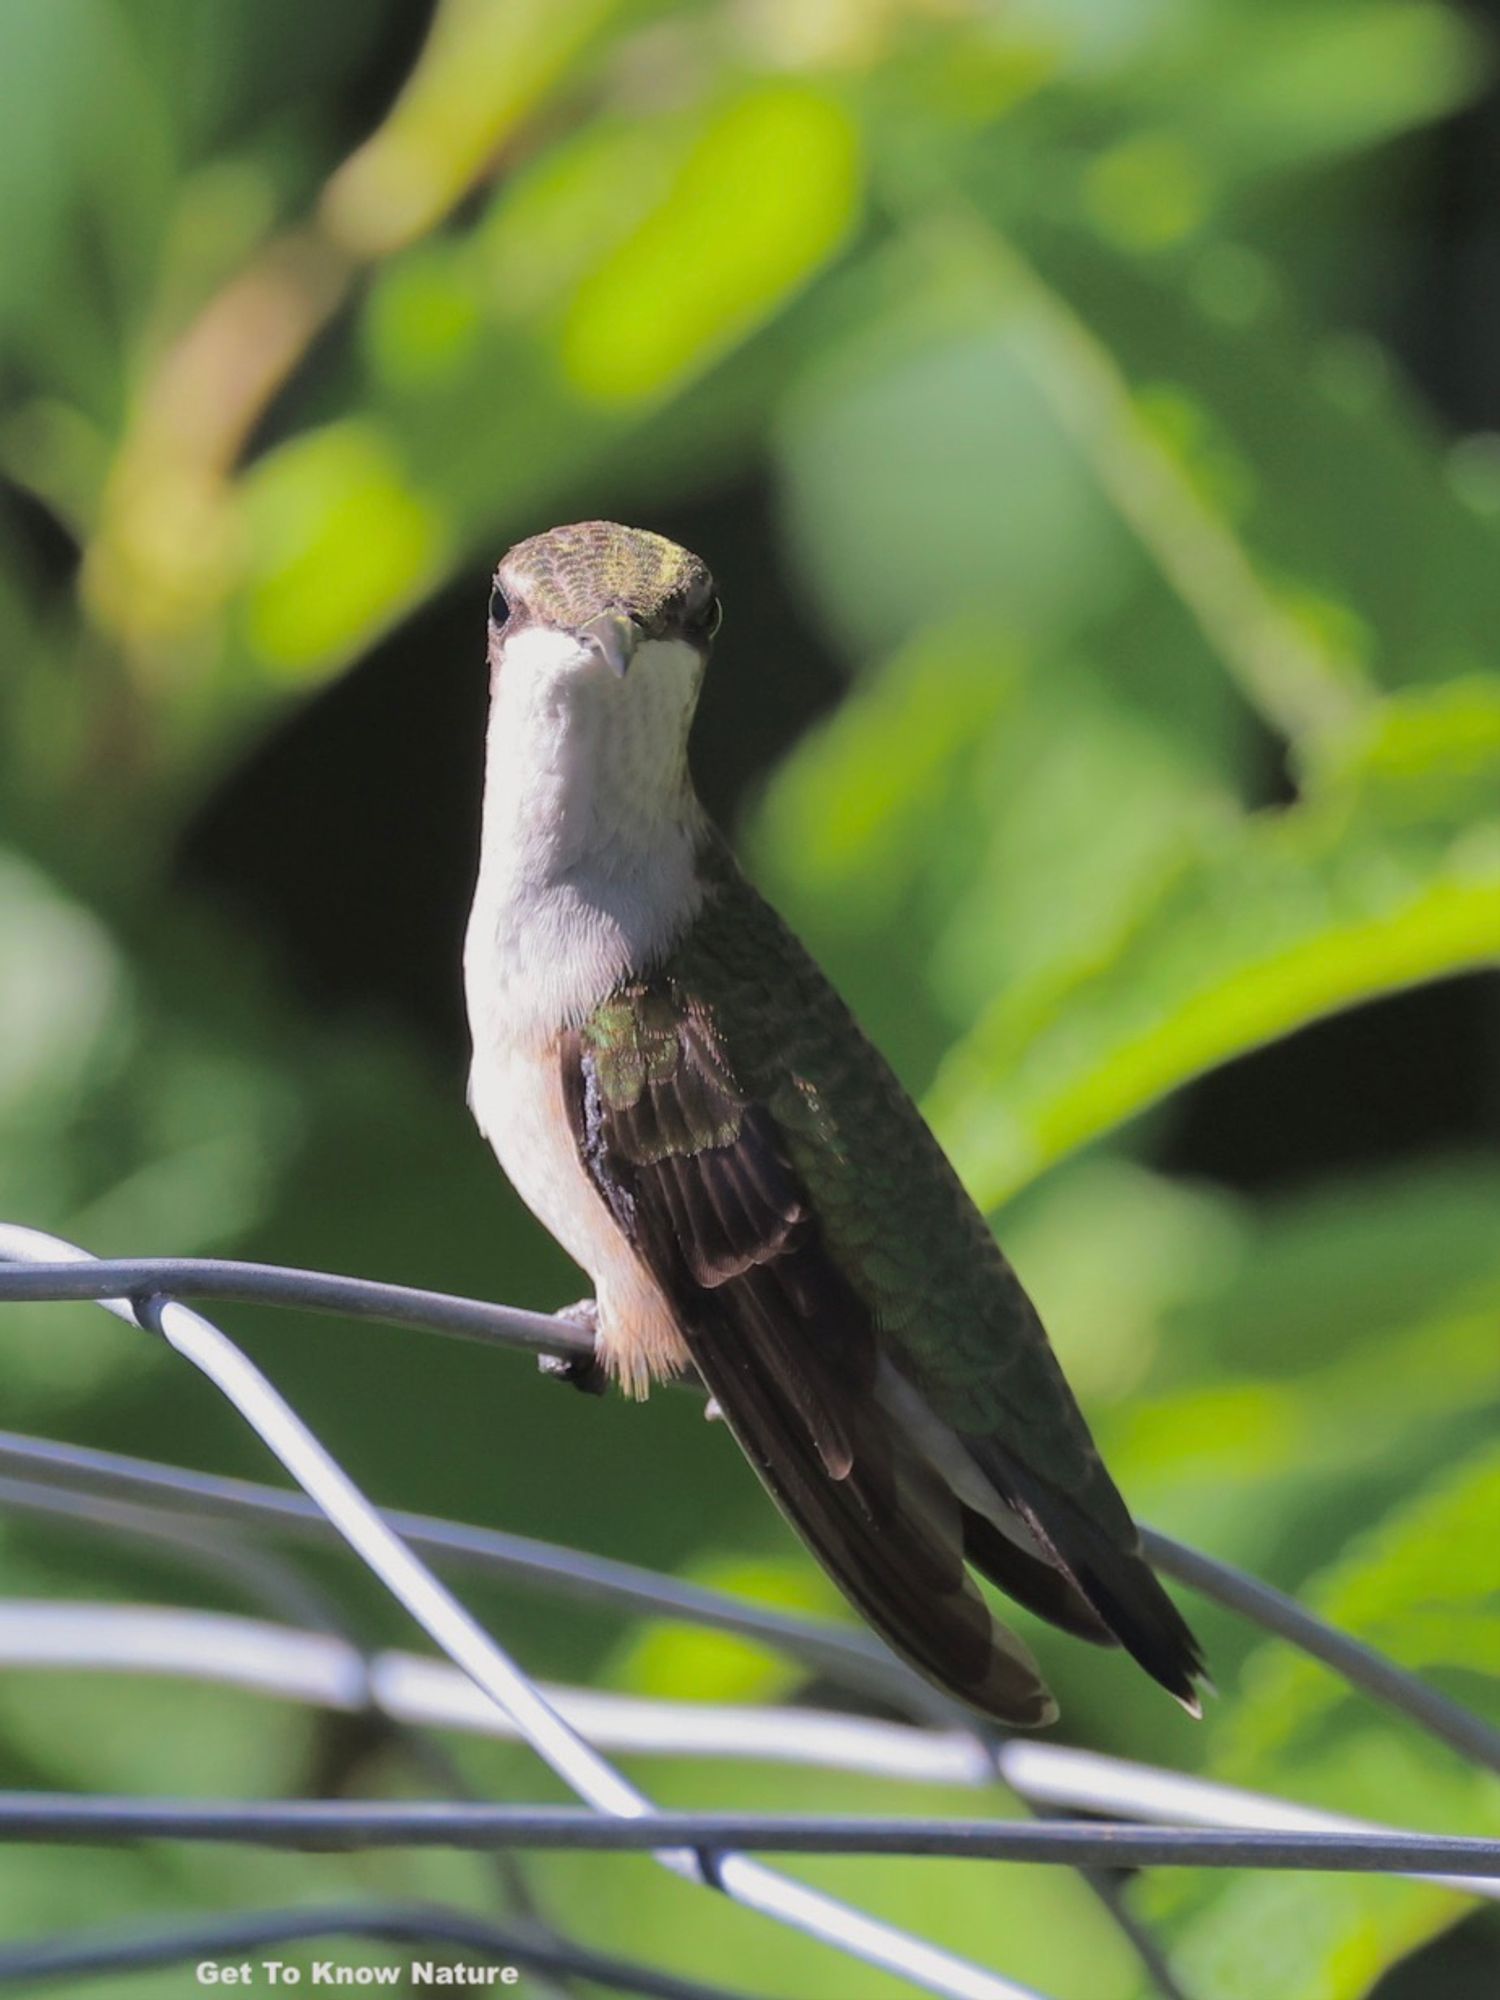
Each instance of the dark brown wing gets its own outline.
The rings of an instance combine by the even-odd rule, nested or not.
[[[1025,1648],[995,1621],[965,1567],[964,1513],[945,1483],[885,1414],[874,1392],[880,1359],[874,1321],[831,1255],[769,1111],[742,1093],[709,1013],[663,980],[620,993],[561,1045],[565,1094],[580,1154],[625,1234],[669,1300],[700,1373],[745,1453],[786,1517],[854,1605],[920,1672],[975,1706],[1015,1726],[1052,1720],[1055,1708]]]

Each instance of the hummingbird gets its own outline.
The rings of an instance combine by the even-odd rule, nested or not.
[[[489,618],[490,707],[478,880],[464,947],[474,1117],[522,1199],[591,1280],[597,1368],[636,1398],[654,1381],[693,1370],[784,1517],[857,1610],[913,1668],[984,1715],[1017,1728],[1051,1723],[1058,1708],[1027,1646],[995,1617],[974,1573],[1053,1625],[1094,1644],[1120,1646],[1195,1716],[1204,1660],[1194,1636],[1143,1558],[1137,1527],[1098,1453],[1033,1304],[915,1104],[808,952],[746,878],[697,798],[688,764],[688,735],[722,613],[711,574],[699,558],[657,534],[597,520],[555,528],[514,546],[497,568]]]

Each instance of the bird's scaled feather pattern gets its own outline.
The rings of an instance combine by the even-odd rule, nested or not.
[[[706,837],[699,861],[708,888],[694,920],[660,962],[625,980],[560,1041],[564,1103],[580,1157],[622,1232],[668,1302],[695,1365],[772,1497],[854,1604],[920,1671],[1002,1721],[1029,1726],[1052,1720],[1056,1709],[1027,1650],[993,1618],[966,1565],[972,1564],[1038,1615],[1097,1643],[1120,1643],[1190,1710],[1203,1663],[1193,1636],[1143,1559],[1133,1521],[1102,1463],[1029,1299],[912,1101],[802,946],[746,882],[717,836]]]
[[[712,594],[712,577],[700,559],[664,537],[603,522],[584,522],[550,530],[511,548],[497,572],[497,585],[505,593],[512,621],[537,620],[559,627],[582,624],[607,606],[627,609],[647,630],[661,632],[696,602],[706,601]]]

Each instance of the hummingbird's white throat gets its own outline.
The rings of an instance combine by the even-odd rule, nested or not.
[[[477,1121],[521,1196],[593,1280],[600,1304],[601,1350],[633,1394],[687,1358],[661,1294],[632,1253],[580,1161],[564,1102],[557,1042],[620,986],[664,957],[696,915],[702,897],[695,856],[703,820],[687,775],[685,745],[702,669],[698,653],[680,642],[642,642],[623,679],[593,650],[555,629],[530,626],[506,641],[493,673],[479,876],[465,944],[465,979],[473,1045],[469,1098]]]
[[[622,980],[660,957],[695,914],[701,896],[694,859],[704,820],[687,775],[686,742],[703,669],[700,653],[680,640],[643,640],[622,679],[588,646],[556,628],[531,625],[505,640],[493,667],[479,879],[466,950],[472,1004],[477,983],[488,1012],[500,1006],[555,1029],[603,999]]]

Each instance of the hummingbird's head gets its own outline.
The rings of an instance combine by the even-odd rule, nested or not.
[[[521,542],[506,555],[496,574],[489,635],[492,687],[488,789],[498,798],[512,798],[531,830],[549,828],[549,865],[577,866],[580,856],[596,855],[618,868],[624,856],[696,825],[699,815],[687,764],[688,737],[719,612],[711,576],[701,560],[659,535],[598,521],[559,527]]]
[[[535,633],[571,643],[574,671],[600,666],[622,680],[641,650],[687,649],[700,671],[719,625],[720,609],[711,574],[700,559],[662,536],[608,522],[594,521],[558,527],[519,543],[509,551],[496,572],[490,607],[492,657],[508,656],[518,638]],[[543,642],[549,659],[561,666],[566,653],[563,645]]]

